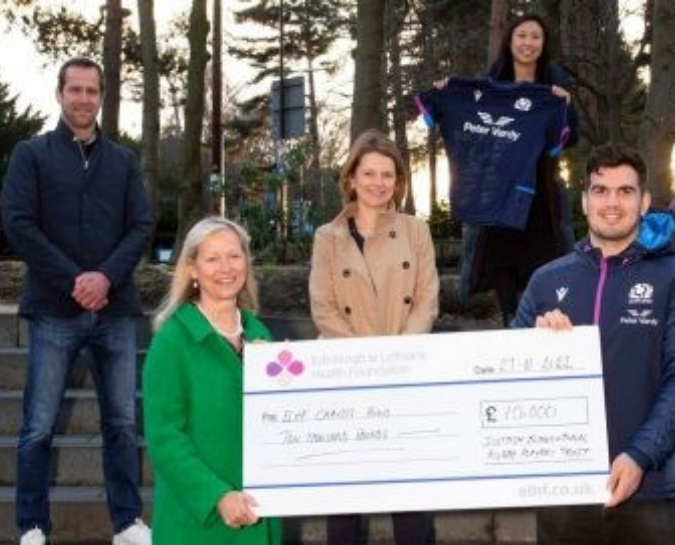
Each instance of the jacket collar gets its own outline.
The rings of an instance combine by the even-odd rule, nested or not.
[[[177,309],[176,315],[178,319],[197,342],[201,342],[207,337],[215,332],[211,326],[202,314],[192,302],[186,302]]]
[[[637,237],[624,251],[613,257],[624,261],[635,261],[644,257],[664,253],[671,253],[675,251],[675,217],[670,210],[664,211],[649,211],[641,220]],[[599,261],[602,255],[599,249],[592,246],[590,239],[587,235],[576,244],[577,251],[595,261]]]
[[[190,302],[186,302],[181,305],[176,312],[176,317],[185,327],[196,342],[200,342],[209,337],[218,334],[208,321],[198,309],[194,303]],[[254,340],[262,337],[262,333],[256,328],[252,318],[253,314],[250,310],[242,309],[241,314],[242,324],[247,340]]]
[[[64,118],[59,118],[55,131],[61,138],[70,142],[77,140],[72,130],[63,119]],[[95,125],[94,138],[87,142],[83,142],[86,144],[92,143],[101,139],[101,133],[100,128],[98,124]]]
[[[388,210],[379,214],[375,230],[375,234],[384,233],[389,232],[394,224],[398,213],[392,205]],[[347,227],[348,219],[356,215],[357,206],[356,202],[349,202],[343,209],[331,222],[334,226]]]
[[[603,256],[600,249],[592,245],[590,238],[587,236],[575,243],[575,251],[595,263],[599,263]],[[635,261],[649,253],[634,240],[627,248],[620,253],[610,257],[609,259],[621,261],[625,263],[629,261]]]

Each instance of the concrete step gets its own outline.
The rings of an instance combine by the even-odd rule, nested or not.
[[[318,337],[318,332],[313,322],[310,317],[306,316],[272,315],[262,315],[260,318],[270,331],[274,339],[278,341],[289,340],[297,340],[314,339]]]
[[[25,373],[28,350],[22,340],[20,346],[6,346],[0,342],[0,389],[23,389],[25,382]],[[316,328],[310,318],[304,317],[267,316],[262,318],[276,340],[293,340],[317,338]],[[91,375],[88,370],[88,363],[91,357],[85,349],[74,365],[69,382],[70,388],[93,387]],[[137,362],[139,385],[142,372],[142,366],[147,351],[143,348],[138,351]],[[0,339],[13,336],[1,328],[8,322],[7,318],[16,318],[0,313]],[[149,327],[146,320],[145,327]],[[147,344],[139,345],[145,347]]]
[[[295,340],[316,338],[318,333],[310,317],[305,315],[260,315],[261,319],[270,330],[274,338],[278,340]],[[16,314],[17,310],[16,306],[10,305],[0,305],[0,349],[26,347],[28,344],[27,323]],[[138,347],[143,349],[147,347],[152,337],[151,314],[149,313],[138,319],[137,324],[137,339]]]
[[[25,377],[28,353],[28,349],[24,347],[15,347],[13,348],[0,348],[0,388],[8,390],[15,389],[22,390],[25,384]],[[88,367],[91,356],[87,351],[83,351],[78,359],[73,365],[68,383],[69,388],[93,388],[93,381]],[[146,354],[146,350],[139,350],[137,353],[137,374],[139,386],[142,373],[142,367]]]
[[[522,545],[535,543],[535,519],[532,511],[520,510],[436,512],[428,514],[433,540],[429,542],[438,545]],[[51,543],[61,545],[67,543],[92,545],[100,543],[110,544],[111,529],[105,505],[105,494],[103,488],[95,487],[74,488],[60,487],[51,490],[51,510],[54,529]],[[325,517],[295,517],[284,519],[284,545],[321,545],[325,543]],[[378,514],[363,518],[363,534],[368,545],[393,544],[391,516]],[[14,490],[10,488],[0,488],[0,543],[16,543],[17,535],[14,525]],[[151,489],[143,488],[142,493],[145,504],[144,519],[151,524]]]
[[[0,348],[9,348],[26,347],[28,344],[27,325],[26,321],[18,316],[18,309],[16,305],[12,305],[0,304]],[[137,319],[137,342],[139,347],[146,348],[152,336],[151,319],[150,312]]]
[[[56,437],[55,448],[59,458],[54,477],[57,484],[51,495],[54,532],[52,543],[62,545],[67,543],[95,545],[110,542],[111,530],[105,505],[104,487],[94,486],[75,487],[62,485],[81,483],[96,484],[102,482],[100,437],[93,433],[98,430],[98,410],[86,363],[86,354],[76,366],[60,417],[59,432],[70,435]],[[535,519],[531,510],[494,510],[433,513],[429,515],[434,531],[436,545],[503,544],[532,544],[535,539]],[[12,436],[17,433],[21,418],[21,391],[25,381],[26,343],[25,322],[0,308],[0,435]],[[0,488],[0,544],[17,543],[14,527],[14,492],[11,486],[15,476],[14,457],[16,438],[0,436],[0,484],[8,485]],[[285,520],[285,545],[317,545],[325,543],[325,517],[298,517]],[[316,330],[309,317],[263,316],[263,320],[277,340],[316,338]],[[366,542],[372,544],[392,543],[391,518],[387,515],[375,515],[365,519]],[[140,319],[139,335],[144,347],[150,336],[149,321]],[[152,484],[152,469],[144,455],[143,474],[145,483]],[[142,491],[149,505],[152,490],[148,487]],[[441,324],[441,330],[457,330],[454,325]],[[139,374],[145,354],[140,351],[138,360]],[[151,521],[151,504],[146,510],[145,519]]]
[[[23,389],[25,382],[25,373],[27,353],[25,349],[13,347],[9,348],[0,348],[0,386],[4,389]]]
[[[53,445],[53,459],[52,482],[55,486],[63,487],[84,486],[95,486],[102,485],[104,481],[102,465],[102,438],[98,435],[69,435],[55,437]],[[9,486],[14,485],[16,478],[16,437],[0,436],[0,486]],[[140,442],[141,449],[139,455],[142,461],[141,472],[142,484],[150,486],[153,482],[153,475],[152,468],[145,450],[142,438]]]
[[[260,317],[272,334],[273,338],[277,341],[290,340],[306,340],[318,338],[318,331],[312,320],[309,316],[264,315]],[[435,323],[432,332],[455,332],[460,330],[459,325],[440,321]]]
[[[94,435],[100,432],[100,416],[97,398],[94,389],[67,389],[65,394],[58,417],[55,433],[61,435],[69,434]],[[17,436],[21,429],[23,418],[23,392],[19,390],[7,390],[0,388],[0,435],[8,435]],[[137,423],[142,434],[142,400],[139,392],[137,396]]]
[[[77,544],[95,545],[99,543],[109,545],[111,541],[112,531],[105,501],[105,489],[101,487],[55,487],[50,491],[51,509],[51,516],[54,528],[50,543],[54,545]],[[14,544],[18,542],[18,533],[15,527],[14,501],[15,491],[10,487],[0,487],[0,543],[10,543]],[[145,506],[143,517],[147,522],[151,519],[152,505],[152,488],[145,487],[140,490]]]
[[[25,346],[27,337],[26,332],[26,323],[17,316],[17,309],[16,305],[10,305],[2,304],[0,307],[0,348],[14,348],[20,346]]]

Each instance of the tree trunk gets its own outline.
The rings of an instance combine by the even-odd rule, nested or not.
[[[315,181],[318,186],[317,203],[322,210],[325,206],[326,202],[323,177],[321,171],[321,161],[322,145],[319,132],[319,108],[317,102],[313,62],[312,58],[308,56],[307,60],[308,64],[309,102],[309,130],[311,146],[310,173],[310,181]]]
[[[430,207],[429,212],[430,216],[434,208],[438,204],[437,175],[438,138],[437,130],[430,130],[427,137],[428,154],[429,188],[429,201]]]
[[[320,159],[321,147],[318,126],[318,118],[319,112],[316,95],[316,87],[314,73],[313,61],[309,56],[307,60],[308,72],[308,81],[309,91],[308,95],[309,101],[309,133],[311,144],[311,160],[310,165],[312,169],[317,170],[320,168]]]
[[[675,110],[672,105],[675,91],[675,4],[670,0],[655,0],[652,12],[652,31],[650,77],[650,84],[645,109],[640,128],[639,144],[644,153],[649,170],[649,186],[655,205],[666,206],[672,197],[672,183],[671,158],[673,146],[675,142]]]
[[[618,6],[616,1],[604,3],[602,30],[605,35],[602,43],[605,50],[606,63],[603,68],[602,73],[605,90],[604,94],[606,107],[605,115],[601,118],[606,120],[603,130],[609,140],[615,141],[622,140],[621,126],[621,106],[622,88],[621,83],[620,48]]]
[[[406,101],[404,97],[401,66],[401,54],[400,35],[406,13],[406,9],[399,0],[387,0],[386,21],[390,68],[389,73],[390,88],[393,101],[393,123],[395,142],[401,154],[408,173],[406,184],[406,196],[404,204],[404,212],[415,215],[416,210],[410,168],[410,155],[406,129]]]
[[[429,10],[422,9],[418,11],[418,17],[420,25],[419,36],[420,34],[422,55],[421,76],[424,85],[428,85],[437,76],[438,64],[436,57],[433,21],[429,14]],[[429,129],[427,135],[427,166],[429,178],[429,216],[438,202],[437,173],[438,131],[434,129]]]
[[[156,226],[159,219],[159,149],[160,127],[160,87],[156,31],[154,15],[154,0],[138,0],[138,9],[142,65],[143,69],[143,112],[141,149],[142,147],[141,163],[144,180],[150,197],[153,214]]]
[[[182,154],[182,172],[178,203],[178,230],[174,254],[177,256],[185,236],[191,225],[203,215],[202,197],[203,181],[202,156],[202,127],[205,108],[205,76],[207,60],[207,50],[206,45],[209,28],[206,11],[206,0],[193,0],[189,23],[188,38],[190,53],[188,68],[187,92],[185,110],[185,130]]]
[[[352,110],[351,131],[351,138],[352,142],[362,131],[371,128],[385,129],[386,125],[384,107],[384,97],[381,78],[384,54],[384,26],[385,0],[357,0],[357,43],[355,57],[354,93]]]
[[[622,139],[622,98],[634,83],[634,73],[627,65],[627,60],[621,48],[619,32],[618,7],[617,0],[602,2],[589,2],[585,0],[569,0],[559,3],[562,59],[565,66],[574,76],[576,83],[574,100],[581,117],[580,133],[593,145],[612,140]]]
[[[577,83],[573,99],[583,121],[580,132],[588,139],[591,144],[597,142],[599,138],[598,117],[598,105],[596,89],[592,88],[597,80],[597,64],[590,61],[588,51],[591,47],[597,53],[597,45],[594,37],[597,32],[597,14],[592,7],[594,3],[578,0],[569,0],[561,5],[560,22],[560,41],[561,57],[565,65],[574,75]]]
[[[117,140],[119,136],[119,124],[121,72],[122,32],[123,13],[121,0],[105,0],[106,18],[103,49],[103,65],[105,69],[105,94],[103,99],[101,125],[103,134],[110,138]]]
[[[222,17],[221,0],[213,0],[213,33],[212,37],[213,53],[211,61],[212,75],[212,97],[211,128],[211,172],[219,175],[221,181],[224,174],[221,167],[223,150],[222,145],[222,40]],[[219,187],[220,191],[224,191],[224,187]],[[224,213],[223,209],[220,213]]]
[[[508,0],[492,0],[491,5],[491,11],[489,27],[489,41],[487,57],[487,66],[490,66],[497,56],[501,41],[505,31],[508,17]]]
[[[308,95],[309,101],[309,133],[311,144],[311,155],[310,166],[317,174],[320,167],[321,145],[318,124],[319,109],[317,104],[316,85],[314,74],[314,59],[311,53],[311,49],[312,34],[311,29],[312,21],[310,17],[308,0],[304,0],[304,8],[302,28],[303,38],[306,44],[307,55],[306,59],[307,61],[308,81],[309,91]]]

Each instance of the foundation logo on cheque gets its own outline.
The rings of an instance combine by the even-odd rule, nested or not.
[[[294,377],[301,375],[306,367],[302,361],[295,359],[291,351],[287,350],[283,350],[278,353],[276,361],[269,362],[266,367],[266,372],[268,376],[275,379],[279,384],[284,386],[290,383]]]

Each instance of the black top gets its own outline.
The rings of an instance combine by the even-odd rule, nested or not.
[[[363,254],[364,248],[365,240],[363,236],[358,230],[358,228],[353,217],[348,218],[348,225],[349,231],[352,237],[356,243],[361,253]]]

